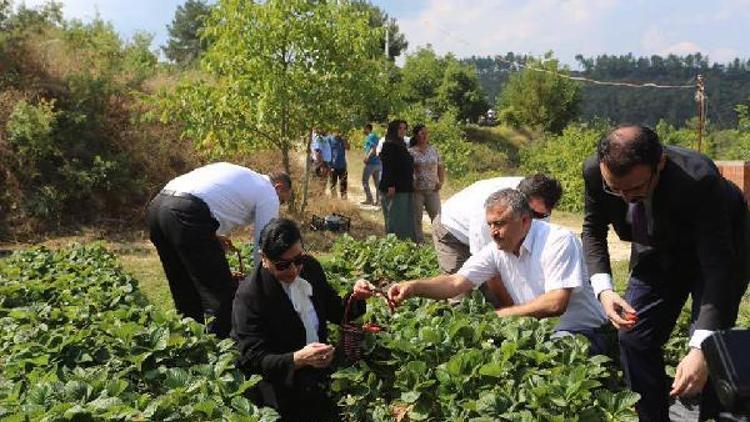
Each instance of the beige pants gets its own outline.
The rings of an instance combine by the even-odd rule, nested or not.
[[[424,242],[424,236],[422,226],[423,209],[427,211],[430,220],[434,222],[436,216],[440,213],[441,207],[440,195],[438,191],[414,191],[414,213],[416,236],[416,240],[419,244]]]

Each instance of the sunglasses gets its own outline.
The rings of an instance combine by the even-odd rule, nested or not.
[[[290,260],[283,260],[271,261],[274,265],[277,271],[284,271],[288,269],[293,265],[297,268],[299,268],[303,265],[305,258],[306,260],[307,254],[303,253],[295,257]]]

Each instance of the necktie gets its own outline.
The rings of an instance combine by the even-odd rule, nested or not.
[[[633,241],[640,244],[645,245],[649,245],[648,230],[648,224],[644,202],[640,201],[638,202],[629,204],[629,210],[631,218],[631,225]]]

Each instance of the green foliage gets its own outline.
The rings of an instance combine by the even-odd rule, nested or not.
[[[370,27],[377,29],[382,28],[383,37],[380,41],[379,55],[385,54],[385,45],[386,39],[384,30],[388,30],[388,56],[392,61],[408,48],[408,44],[405,35],[401,33],[398,25],[395,19],[391,17],[379,7],[374,5],[367,0],[353,0],[351,3],[354,8],[367,14]]]
[[[334,373],[332,389],[338,398],[345,421],[387,421],[404,417],[415,420],[635,420],[633,406],[639,395],[622,390],[622,386],[613,381],[615,374],[607,356],[589,357],[587,342],[583,337],[551,339],[553,321],[527,318],[498,318],[478,294],[455,307],[439,301],[411,300],[391,315],[382,301],[369,301],[366,318],[385,324],[385,330],[377,334],[366,334],[364,360],[355,365]],[[358,241],[345,237],[334,246],[334,258],[326,265],[329,276],[353,277],[368,276],[370,280],[424,277],[434,275],[437,267],[432,249],[418,247],[408,242],[401,242],[391,237]]]
[[[750,160],[750,110],[747,104],[739,104],[734,108],[737,114],[738,122],[737,128],[721,131],[716,134],[717,154],[717,159],[726,160],[741,160],[746,161]]]
[[[600,121],[589,124],[585,123],[574,123],[565,128],[561,135],[547,135],[543,138],[533,143],[530,147],[522,149],[520,153],[522,174],[530,174],[539,172],[554,176],[559,180],[563,188],[563,196],[558,206],[561,210],[577,212],[583,212],[584,196],[584,185],[582,173],[583,163],[587,157],[595,152],[597,142],[607,131],[607,126],[605,122]]]
[[[180,320],[173,312],[163,314],[147,304],[134,279],[123,273],[114,256],[99,246],[79,246],[54,252],[40,247],[19,253],[0,261],[0,322],[4,328],[0,336],[0,418],[11,420],[173,420],[270,421],[276,418],[274,411],[254,407],[241,393],[259,381],[256,376],[248,380],[234,367],[236,353],[233,343],[204,333],[202,326],[189,319]]]
[[[190,65],[200,58],[200,57],[207,48],[208,44],[207,39],[201,39],[200,34],[205,24],[205,20],[211,12],[211,7],[203,0],[188,0],[183,4],[178,6],[171,24],[167,26],[169,37],[166,46],[161,48],[167,58],[176,63],[183,66]]]
[[[393,234],[389,234],[384,238],[378,238],[371,236],[363,240],[356,240],[347,234],[337,239],[331,250],[333,257],[327,261],[325,268],[329,281],[342,285],[348,285],[342,281],[360,278],[365,278],[372,281],[410,279],[433,276],[437,274],[437,259],[434,248],[423,246],[407,241],[400,241]]]
[[[439,115],[451,109],[457,110],[457,117],[461,120],[475,121],[486,111],[488,106],[483,92],[478,81],[476,71],[472,66],[461,63],[451,55],[440,57],[435,54],[432,48],[428,45],[407,56],[403,67],[400,88],[403,101],[407,106],[420,105]]]
[[[499,114],[500,119],[511,126],[518,127],[524,126],[547,132],[560,133],[577,116],[581,98],[580,93],[581,87],[580,83],[558,76],[568,73],[566,68],[559,65],[559,61],[554,59],[549,52],[542,60],[529,60],[525,69],[518,73],[512,75],[502,92],[500,103],[501,110]]]
[[[476,70],[472,67],[461,63],[455,60],[449,60],[444,72],[442,84],[438,89],[438,102],[443,110],[455,107],[458,111],[458,119],[462,121],[468,120],[476,122],[479,116],[483,115],[487,110],[489,106],[486,101],[484,93],[479,85]]]
[[[730,129],[738,120],[734,109],[737,104],[746,103],[750,97],[750,61],[746,58],[724,63],[710,63],[708,57],[698,53],[681,56],[671,54],[667,56],[636,57],[631,54],[617,55],[604,54],[594,57],[577,56],[578,67],[583,70],[570,72],[575,76],[581,76],[603,81],[628,82],[653,82],[664,85],[691,85],[698,74],[704,75],[709,103],[709,115],[718,129]],[[601,118],[616,122],[635,122],[655,126],[662,118],[675,127],[695,116],[694,88],[675,89],[635,88],[624,86],[603,86],[589,83],[582,85],[580,119],[585,120]],[[530,57],[509,52],[503,56],[472,57],[462,61],[477,67],[480,84],[491,100],[499,99],[509,77],[520,70],[520,66],[527,62]]]
[[[430,143],[437,149],[443,160],[446,170],[450,176],[458,177],[466,173],[468,167],[470,154],[472,150],[472,145],[466,141],[465,136],[457,119],[457,112],[453,109],[449,109],[442,113],[439,118],[435,119],[433,114],[423,106],[416,104],[407,108],[400,116],[412,126],[421,123],[427,125]]]
[[[123,41],[117,34],[112,25],[97,18],[87,23],[75,20],[62,20],[59,3],[50,3],[38,9],[19,8],[5,17],[0,45],[0,155],[0,166],[7,170],[0,179],[0,231],[23,234],[58,228],[61,224],[84,223],[106,218],[124,219],[141,212],[154,184],[160,185],[187,161],[184,149],[164,148],[174,142],[170,129],[141,123],[135,116],[144,109],[140,99],[147,79],[152,77],[157,68],[157,57],[149,50],[152,36],[142,33],[135,34],[130,41]]]
[[[29,164],[34,168],[37,162],[46,158],[50,158],[60,153],[51,136],[59,113],[54,111],[54,101],[47,101],[43,100],[36,106],[23,100],[16,103],[7,124],[7,131],[11,144],[17,148],[17,153],[21,155],[20,160]]]
[[[346,3],[273,0],[261,3],[232,0],[222,0],[215,5],[207,22],[203,36],[213,41],[202,60],[202,65],[209,77],[184,82],[165,104],[164,120],[175,120],[185,124],[183,134],[210,148],[259,148],[273,146],[282,153],[285,170],[290,171],[289,152],[315,126],[338,127],[345,131],[358,114],[365,114],[363,108],[377,96],[381,66],[373,58],[380,32],[371,29],[366,15]]]

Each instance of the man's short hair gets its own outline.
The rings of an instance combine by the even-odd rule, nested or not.
[[[273,218],[262,230],[260,236],[260,246],[261,250],[266,257],[273,261],[280,259],[282,255],[298,242],[301,241],[301,234],[299,229],[295,222],[289,219],[283,218]]]
[[[663,153],[663,147],[655,131],[645,126],[629,124],[623,124],[617,126],[598,142],[597,153],[599,162],[604,164],[613,175],[620,177],[627,175],[632,169],[639,165],[644,165],[655,168],[659,162]],[[622,133],[623,129],[634,129],[634,136],[626,138]]]
[[[370,131],[372,131],[373,127],[372,124],[368,123],[363,127],[367,130]]]
[[[532,211],[528,203],[528,197],[518,190],[510,188],[506,188],[493,193],[484,201],[485,211],[494,208],[495,206],[502,205],[509,207],[513,210],[513,214],[517,217],[521,217],[525,215],[531,217],[532,215]]]
[[[275,184],[280,182],[284,185],[286,189],[292,189],[292,181],[289,175],[285,172],[277,171],[279,172],[274,172],[269,175],[270,180]]]
[[[561,198],[563,191],[561,184],[557,179],[548,176],[544,174],[538,173],[524,178],[519,184],[517,189],[529,198],[538,197],[544,201],[546,207],[550,210],[554,209]]]

